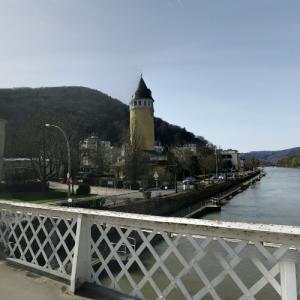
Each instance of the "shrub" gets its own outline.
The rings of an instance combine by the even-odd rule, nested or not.
[[[26,181],[28,182],[10,183],[9,183],[2,185],[1,189],[2,193],[3,191],[12,193],[21,192],[41,192],[45,191],[44,187],[42,182],[38,181]],[[49,186],[47,184],[46,190],[48,190]]]
[[[89,195],[91,191],[90,185],[86,184],[80,184],[77,189],[76,192],[77,195]]]
[[[131,182],[130,185],[131,189],[134,190],[139,190],[140,186],[139,182]]]
[[[151,191],[144,191],[143,194],[144,199],[149,200],[151,199]]]
[[[124,181],[119,180],[117,181],[116,182],[116,188],[123,188],[124,187],[123,182]]]

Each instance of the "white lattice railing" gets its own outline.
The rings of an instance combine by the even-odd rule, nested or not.
[[[160,217],[81,209],[17,204],[0,201],[0,247],[9,259],[25,264],[70,280],[72,292],[84,282],[90,282],[144,299],[297,299],[299,284],[299,269],[300,227],[221,222]]]

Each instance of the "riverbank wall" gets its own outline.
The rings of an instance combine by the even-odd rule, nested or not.
[[[239,187],[243,183],[248,181],[252,178],[257,176],[260,172],[260,170],[242,178],[235,179],[228,181],[217,183],[202,188],[198,190],[193,190],[152,198],[148,200],[141,200],[137,201],[133,200],[128,200],[128,202],[124,204],[116,206],[101,208],[104,209],[121,212],[125,212],[143,214],[148,214],[162,216],[184,216],[181,211],[198,203],[200,203],[210,198],[220,194],[231,189],[235,187]]]

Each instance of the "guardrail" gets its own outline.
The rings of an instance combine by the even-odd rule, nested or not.
[[[144,299],[227,299],[297,299],[299,284],[300,266],[299,268],[300,227],[222,222],[151,216],[94,210],[23,204],[0,201],[0,248],[8,259],[55,275],[70,280],[71,291],[75,292],[82,283],[89,282],[123,292]]]

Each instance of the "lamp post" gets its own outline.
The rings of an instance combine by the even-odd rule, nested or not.
[[[215,159],[216,163],[215,161],[216,167],[216,180],[218,177],[218,157],[217,148],[215,148]]]
[[[156,190],[158,187],[158,180],[159,176],[157,172],[158,171],[155,171],[153,176],[156,184]]]
[[[45,124],[45,127],[52,127],[58,129],[62,134],[65,140],[67,146],[68,164],[67,182],[68,186],[68,202],[72,202],[71,195],[71,157],[70,144],[66,134],[62,128],[56,125],[48,124],[49,123]]]
[[[177,166],[178,168],[177,164],[172,164],[174,165],[167,165],[167,167],[175,168],[174,179],[175,194],[176,193],[178,193],[177,178]]]

